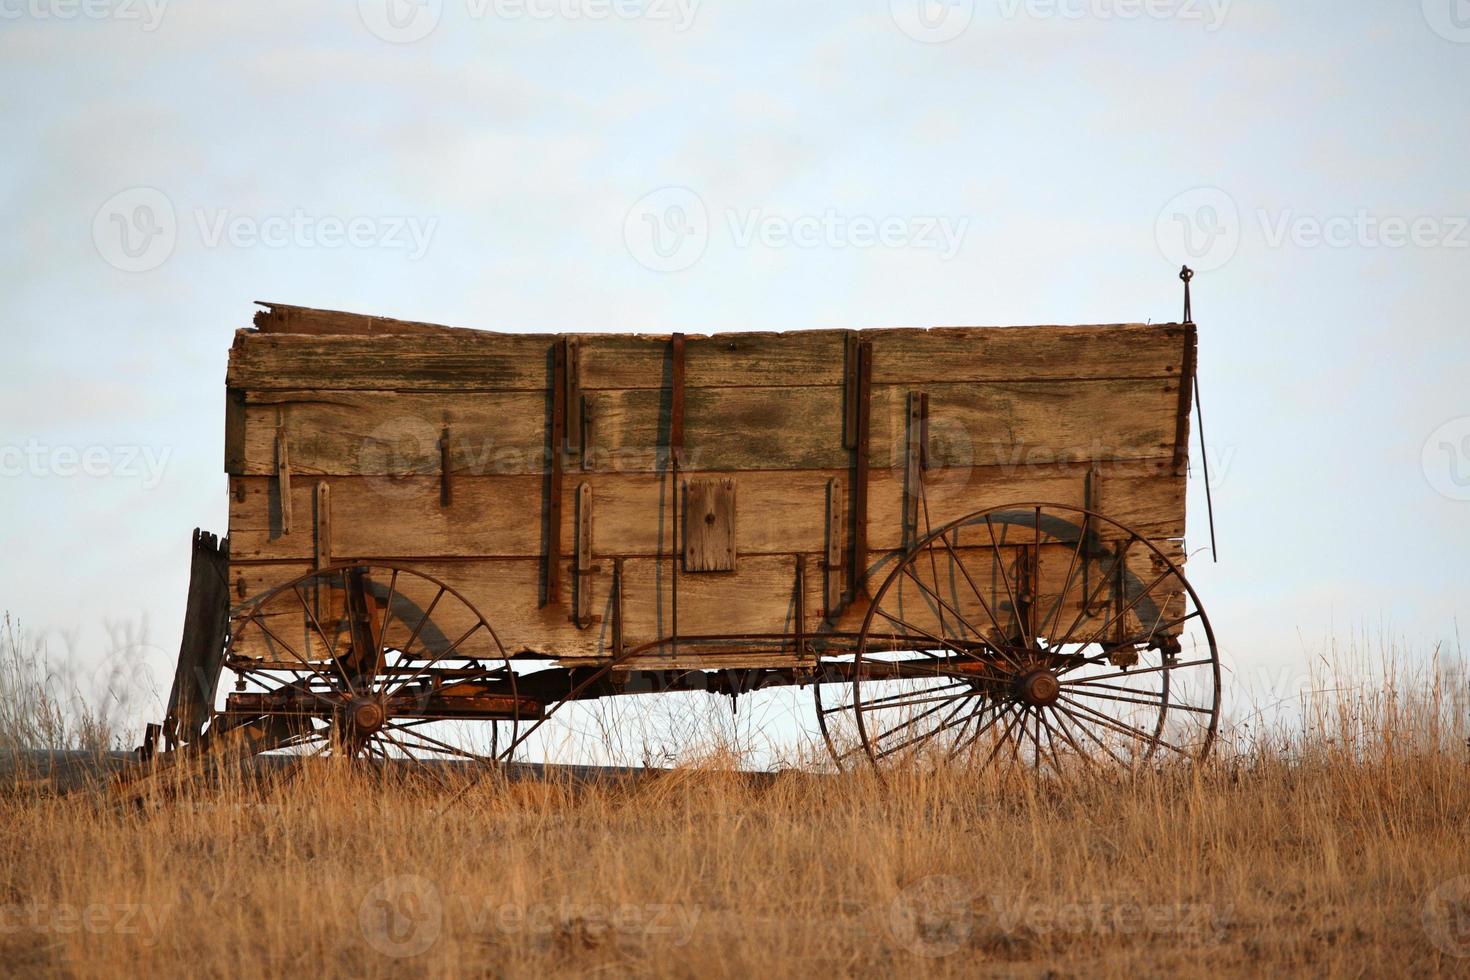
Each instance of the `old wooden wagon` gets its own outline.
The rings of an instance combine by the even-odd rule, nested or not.
[[[1195,337],[1194,324],[839,330],[703,335],[503,334],[265,303],[252,328],[236,333],[227,378],[228,539],[196,533],[189,613],[167,720],[148,740],[171,750],[232,737],[252,750],[384,759],[424,756],[511,759],[564,703],[616,695],[699,690],[733,694],[774,685],[811,685],[818,728],[838,765],[941,759],[977,764],[1009,759],[1064,772],[1076,764],[1132,765],[1151,756],[1197,757],[1210,748],[1218,709],[1218,660],[1209,624],[1181,570]],[[441,734],[441,720],[481,720],[489,738],[474,750]]]

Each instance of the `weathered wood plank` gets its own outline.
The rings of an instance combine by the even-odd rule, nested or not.
[[[732,478],[692,478],[685,482],[685,505],[682,511],[683,525],[684,569],[690,572],[735,571],[737,566],[736,527],[736,481]]]
[[[441,325],[376,316],[266,302],[260,302],[267,308],[256,311],[253,320],[256,329],[264,333],[285,334],[337,335],[417,335],[462,332],[479,333]]]
[[[281,314],[282,321],[312,332],[240,331],[231,354],[228,385],[255,389],[534,390],[547,387],[547,354],[555,338],[548,335],[491,333],[408,323],[397,336],[385,325],[403,322],[365,316],[361,331],[333,335],[322,331],[348,328],[347,314],[301,311]],[[874,384],[1128,378],[1178,378],[1181,371],[1183,326],[1169,324],[1062,327],[987,327],[905,328],[859,331],[862,340],[874,343]],[[688,336],[686,385],[690,388],[737,386],[800,386],[842,384],[847,330],[814,330]],[[668,384],[667,336],[579,334],[583,389],[663,388]]]
[[[925,385],[960,382],[1130,378],[1179,378],[1181,367],[1184,327],[1176,324],[1150,325],[1044,326],[1010,327],[939,327],[927,329],[882,329],[861,331],[861,337],[874,343],[873,384]]]
[[[537,606],[540,561],[524,559],[419,562],[415,567],[455,588],[488,619],[507,652],[569,657],[608,657],[612,648],[612,562],[595,563],[589,579],[591,627],[580,631],[564,610]],[[794,633],[797,607],[792,555],[749,556],[736,574],[680,577],[680,635]],[[974,584],[955,573],[942,573],[937,586],[926,565],[918,568],[924,588],[906,578],[885,605],[913,627],[940,635],[956,635],[952,609],[990,636],[993,616],[1007,629],[1019,546],[989,547],[984,532],[971,530],[959,542]],[[649,557],[624,559],[624,642],[633,647],[665,637],[670,629],[671,593],[667,562]],[[1065,585],[1068,591],[1057,615],[1059,632],[1077,621],[1078,636],[1104,624],[1116,608],[1108,604],[1110,584],[1093,577],[1095,610],[1082,615],[1082,576],[1067,577],[1073,548],[1059,544],[1043,545],[1039,571],[1037,608],[1050,616]],[[392,621],[387,634],[389,645],[406,644],[410,629],[433,600],[434,586],[400,575]],[[320,641],[298,604],[286,603],[266,618],[271,630],[307,657],[320,656]],[[310,567],[305,563],[235,563],[231,564],[231,582],[244,581],[251,596],[296,577]],[[474,622],[455,602],[440,603],[423,641],[431,649],[463,634]],[[1176,583],[1165,582],[1174,591],[1167,604],[1140,609],[1124,621],[1129,630],[1141,629],[1144,622],[1163,622],[1183,609]],[[242,630],[235,650],[238,655],[286,659],[262,629]],[[1138,548],[1128,557],[1129,589],[1136,591],[1157,577],[1159,566],[1151,554]],[[822,633],[821,582],[817,576],[804,577],[807,635]],[[483,637],[462,648],[477,656],[497,657],[497,648]],[[860,626],[862,609],[849,609],[835,628],[852,631]],[[892,553],[880,560],[873,579],[879,584],[895,564]],[[369,590],[382,601],[388,582],[378,580]],[[936,590],[951,608],[947,610],[931,599]],[[1165,552],[1178,558],[1178,547],[1165,543]],[[328,597],[321,608],[342,609]],[[339,631],[322,623],[330,636]]]
[[[250,389],[457,390],[546,390],[549,382],[549,354],[555,338],[547,335],[462,332],[429,333],[411,336],[373,336],[280,334],[239,331],[232,349],[227,374],[227,386]]]
[[[544,553],[541,513],[544,480],[538,476],[460,476],[452,504],[441,507],[434,476],[406,478],[340,477],[333,479],[334,552],[339,558],[434,557],[534,557]],[[824,553],[829,545],[827,484],[837,483],[840,521],[849,471],[749,472],[738,477],[743,519],[736,523],[737,554]],[[1028,500],[1084,507],[1085,465],[933,471],[925,485],[930,519],[920,533],[985,507]],[[597,516],[591,530],[595,557],[665,555],[671,544],[668,480],[656,474],[601,474],[587,478],[595,493]],[[1104,513],[1152,538],[1178,537],[1183,534],[1184,478],[1171,474],[1168,457],[1150,462],[1108,464]],[[308,535],[282,535],[269,477],[234,477],[230,505],[231,544],[237,560],[312,558]],[[872,547],[885,551],[901,545],[902,474],[883,469],[870,475]],[[311,487],[297,484],[295,506],[309,514]],[[562,554],[572,554],[577,547],[570,522],[563,531]],[[564,490],[564,510],[573,512],[572,489]]]
[[[262,473],[273,463],[274,443],[267,438],[279,414],[291,449],[293,473],[316,475],[412,475],[438,472],[442,426],[452,424],[449,460],[453,473],[543,473],[547,470],[546,392],[431,395],[366,392],[275,395],[253,392],[247,396],[243,474]],[[1178,392],[1175,380],[946,384],[927,387],[930,470],[979,465],[1032,465],[1089,459],[1140,459],[1172,454]],[[684,435],[686,470],[840,469],[851,464],[851,454],[842,448],[842,388],[692,388],[687,394]],[[661,391],[649,389],[589,392],[598,423],[584,450],[583,468],[590,472],[644,472],[664,467],[669,424],[667,400]],[[873,468],[902,466],[906,454],[907,388],[874,386],[870,450]]]

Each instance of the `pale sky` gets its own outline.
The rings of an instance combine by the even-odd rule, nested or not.
[[[675,331],[1177,320],[1181,261],[1196,266],[1195,310],[1221,560],[1197,552],[1189,570],[1236,676],[1287,690],[1328,638],[1392,638],[1425,655],[1465,617],[1470,522],[1470,282],[1470,3],[1465,0],[771,0],[355,0],[234,4],[153,0],[0,0],[0,197],[7,231],[1,240],[0,606],[88,669],[107,653],[107,624],[148,622],[148,643],[134,650],[166,688],[186,595],[190,529],[226,530],[222,380],[233,329],[249,325],[256,298],[508,331]],[[1198,456],[1191,488],[1190,551],[1208,546]]]

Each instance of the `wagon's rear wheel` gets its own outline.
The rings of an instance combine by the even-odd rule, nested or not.
[[[1062,774],[1084,767],[1132,767],[1150,759],[1202,759],[1215,739],[1219,702],[1219,663],[1210,623],[1165,541],[1157,542],[1101,514],[1065,505],[1027,503],[988,509],[960,519],[923,538],[886,577],[872,599],[854,654],[828,665],[851,682],[827,686],[818,703],[823,731],[839,767],[867,761],[880,767],[928,761],[974,766],[1021,764]]]
[[[403,566],[356,564],[315,571],[235,608],[224,665],[237,679],[215,726],[221,732],[248,726],[264,734],[256,748],[303,756],[341,756],[383,763],[399,761],[436,775],[431,759],[492,763],[502,747],[514,744],[523,725],[541,716],[540,705],[518,695],[516,675],[493,627],[460,593],[437,579]],[[488,747],[475,752],[433,726],[446,720],[487,722]]]

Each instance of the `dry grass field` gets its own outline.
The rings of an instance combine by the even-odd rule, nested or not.
[[[9,975],[376,976],[866,976],[900,974],[1135,978],[1184,974],[1377,976],[1470,975],[1470,751],[1466,745],[1464,673],[1440,670],[1323,698],[1293,733],[1226,747],[1208,766],[1042,781],[1023,772],[911,772],[887,779],[788,772],[761,779],[731,771],[716,757],[656,776],[604,785],[557,780],[481,781],[454,805],[438,785],[327,764],[295,778],[226,779],[128,808],[116,805],[102,787],[59,795],[12,785],[0,805],[0,961]]]

